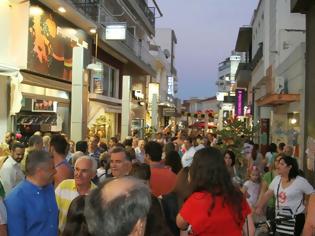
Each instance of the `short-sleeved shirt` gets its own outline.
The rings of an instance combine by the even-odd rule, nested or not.
[[[209,215],[209,209],[211,205],[213,199],[211,194],[206,192],[196,192],[191,195],[183,205],[179,213],[187,223],[191,225],[194,236],[221,236],[225,235],[234,236],[242,236],[242,228],[245,221],[246,216],[251,212],[248,204],[245,198],[243,199],[242,208],[242,220],[239,225],[236,223],[235,218],[237,215],[237,213],[233,214],[231,208],[226,204],[223,205],[223,196],[216,196],[215,201],[215,205],[213,209]]]
[[[63,181],[59,184],[55,190],[56,199],[59,211],[59,230],[62,232],[64,229],[66,222],[66,221],[68,210],[73,199],[79,196],[79,194],[76,187],[74,179],[68,179]],[[92,182],[90,190],[94,189],[96,187]]]
[[[251,206],[252,207],[254,207],[256,204],[259,196],[260,190],[260,183],[256,183],[250,180],[247,180],[244,184],[244,185],[247,189],[247,193],[249,194],[249,198],[247,199]]]
[[[169,193],[174,189],[176,182],[176,174],[174,174],[170,168],[162,164],[158,165],[151,165],[151,169],[150,186],[153,194],[158,197],[158,196],[163,195]]]
[[[269,186],[269,189],[273,191],[278,201],[276,201],[276,209],[278,208],[277,206],[279,203],[279,208],[288,207],[292,210],[292,213],[296,215],[304,212],[305,208],[305,207],[303,203],[304,198],[304,194],[310,194],[314,193],[314,189],[308,182],[305,178],[298,176],[297,176],[289,186],[285,188],[282,187],[281,182],[281,178],[280,176],[276,176],[273,180]]]

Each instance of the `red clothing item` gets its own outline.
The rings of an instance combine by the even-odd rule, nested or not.
[[[157,197],[168,193],[172,191],[175,186],[176,180],[176,174],[173,173],[170,168],[165,166],[161,164],[162,165],[156,166],[151,166],[151,173],[150,184],[152,193]]]
[[[250,208],[246,200],[244,198],[242,205],[242,214],[244,219],[240,227],[235,221],[230,208],[225,204],[224,208],[222,205],[223,198],[218,195],[215,199],[215,205],[213,209],[209,215],[208,211],[212,202],[212,197],[210,193],[204,192],[196,192],[191,195],[183,205],[179,213],[185,221],[192,226],[193,235],[196,236],[242,236],[242,227],[245,221],[246,216],[250,213]]]

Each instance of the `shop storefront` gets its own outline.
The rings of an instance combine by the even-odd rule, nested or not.
[[[19,69],[20,79],[15,81],[16,85],[11,85],[11,98],[10,109],[16,107],[12,121],[12,130],[20,132],[26,140],[29,137],[36,131],[47,133],[63,132],[70,135],[70,122],[71,106],[70,102],[72,86],[72,55],[74,47],[79,47],[88,48],[88,41],[87,34],[70,23],[60,16],[36,1],[32,1],[29,10],[28,40],[27,49],[27,65],[25,69]]]

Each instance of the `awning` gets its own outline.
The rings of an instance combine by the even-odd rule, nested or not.
[[[281,105],[287,103],[295,102],[300,100],[300,94],[270,94],[256,100],[257,105],[260,106],[272,106]]]

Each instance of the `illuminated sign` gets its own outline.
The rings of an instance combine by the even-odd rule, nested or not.
[[[174,95],[174,77],[170,76],[168,78],[168,94],[170,95]]]
[[[236,93],[235,110],[235,115],[238,116],[243,116],[244,114],[244,100],[245,90],[243,89],[236,89],[236,90],[235,94]]]
[[[116,23],[118,24],[114,24],[106,25],[105,35],[105,39],[108,40],[125,40],[126,38],[126,29],[127,27],[125,23]]]

